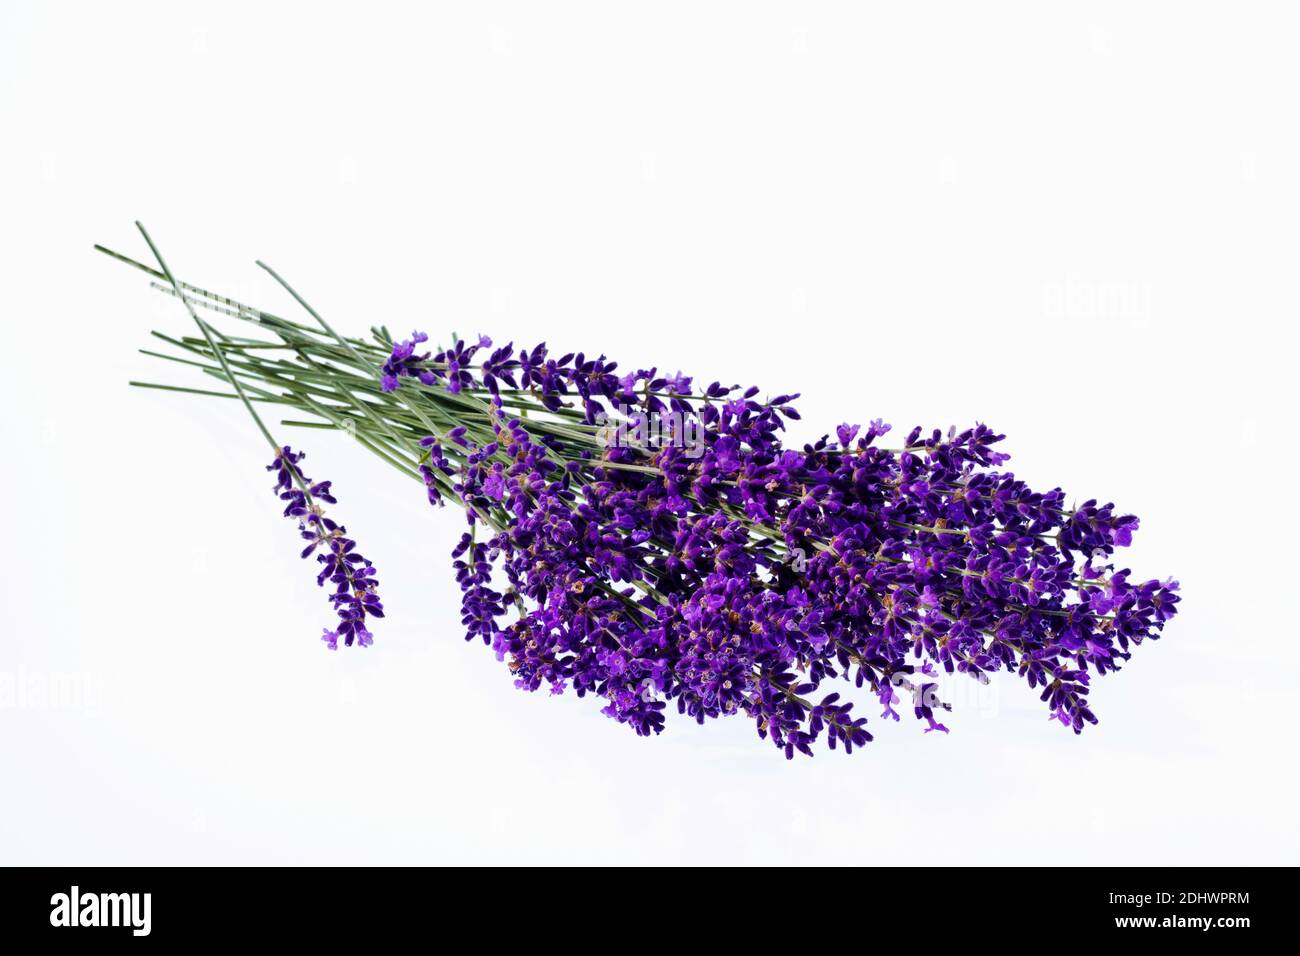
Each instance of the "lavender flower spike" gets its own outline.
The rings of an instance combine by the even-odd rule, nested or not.
[[[338,503],[330,491],[331,481],[313,482],[302,473],[299,464],[306,453],[295,452],[287,445],[281,448],[267,470],[275,472],[277,480],[273,489],[286,504],[284,516],[298,519],[300,534],[308,543],[300,555],[305,558],[319,550],[317,561],[323,566],[316,580],[320,587],[328,581],[334,586],[330,598],[339,620],[334,630],[325,629],[322,639],[330,650],[336,650],[340,637],[346,646],[358,645],[365,648],[373,643],[373,636],[365,625],[367,617],[383,618],[383,607],[376,592],[378,584],[372,564],[356,550],[356,542],[346,536],[346,528],[325,515],[318,502]]]

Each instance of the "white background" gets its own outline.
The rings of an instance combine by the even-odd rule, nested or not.
[[[893,5],[617,4],[404,6],[0,3],[0,388],[0,598],[0,862],[72,864],[273,862],[1296,863],[1295,608],[1297,225],[1297,23],[1288,4]],[[463,526],[459,512],[428,510],[420,488],[338,435],[297,433],[315,476],[335,479],[341,514],[379,568],[389,615],[370,650],[329,654],[316,639],[330,612],[267,485],[264,444],[236,404],[127,388],[129,378],[206,384],[136,353],[154,328],[187,335],[189,318],[136,273],[91,252],[95,241],[146,257],[131,220],[143,219],[181,277],[287,313],[291,305],[252,262],[267,259],[339,327],[472,333],[606,353],[625,362],[804,393],[797,440],[880,415],[900,428],[986,422],[1005,432],[1014,470],[1035,485],[1114,501],[1143,519],[1128,560],[1136,575],[1180,578],[1183,614],[1092,695],[1102,723],[1078,738],[1053,723],[1026,685],[1004,674],[984,698],[954,684],[950,736],[885,722],[864,702],[877,741],[860,754],[786,762],[741,719],[639,739],[576,698],[521,694],[487,648],[462,642],[448,551]]]

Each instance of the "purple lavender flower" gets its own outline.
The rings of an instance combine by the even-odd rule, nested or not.
[[[457,340],[451,349],[441,350],[435,354],[416,354],[416,347],[429,339],[425,333],[414,331],[410,339],[394,344],[389,357],[382,367],[380,380],[383,391],[390,392],[398,388],[402,377],[415,377],[424,385],[442,384],[450,393],[458,393],[464,387],[478,384],[495,392],[498,377],[513,383],[512,374],[518,363],[508,358],[511,345],[495,352],[489,357],[483,369],[483,383],[478,383],[470,371],[477,352],[491,347],[492,339],[480,335],[473,345]]]
[[[338,503],[331,491],[331,481],[313,482],[303,474],[299,465],[306,455],[283,445],[267,469],[276,473],[276,483],[273,489],[285,503],[284,516],[297,519],[301,537],[308,542],[301,555],[305,558],[319,551],[316,559],[322,566],[317,578],[318,586],[332,585],[330,600],[338,617],[335,629],[325,629],[322,639],[330,650],[336,650],[340,637],[346,646],[358,645],[365,648],[373,643],[373,637],[366,625],[367,617],[382,618],[385,612],[378,596],[375,570],[371,563],[357,551],[355,542],[347,536],[346,528],[324,514],[319,502]]]
[[[825,680],[846,679],[880,699],[888,718],[906,695],[926,731],[944,731],[937,677],[960,672],[983,682],[1000,669],[1019,675],[1040,692],[1052,718],[1077,731],[1097,719],[1087,704],[1090,674],[1116,671],[1133,645],[1156,636],[1177,608],[1176,581],[1130,584],[1127,571],[1100,562],[1130,542],[1138,520],[1091,501],[1071,510],[1060,488],[1040,494],[1000,468],[1008,457],[994,447],[1004,438],[982,424],[960,432],[913,429],[896,450],[876,446],[890,426],[841,424],[834,435],[794,451],[780,443],[785,420],[798,418],[790,395],[759,403],[756,390],[714,383],[691,397],[689,377],[660,378],[652,368],[616,375],[617,363],[576,353],[551,360],[546,346],[493,352],[474,374],[474,347],[460,343],[435,357],[450,391],[490,394],[492,441],[475,438],[464,425],[448,434],[454,454],[430,436],[422,469],[431,502],[442,503],[434,481],[446,477],[475,527],[500,514],[486,540],[466,533],[454,554],[467,639],[479,638],[507,663],[518,687],[599,696],[604,713],[644,736],[662,732],[668,702],[696,721],[745,713],[785,755],[809,753],[819,740],[848,751],[871,740],[865,721],[836,693],[812,699]],[[614,402],[632,407],[634,417],[670,409],[704,429],[704,455],[691,459],[671,445],[643,451],[611,446],[599,458],[505,413],[497,382],[525,389],[548,410],[579,407],[586,423],[596,423]]]
[[[415,354],[416,347],[429,339],[425,333],[414,331],[410,339],[394,344],[389,358],[384,364],[381,374],[381,387],[386,392],[391,392],[399,386],[399,377],[415,375],[427,384],[432,384],[437,380],[435,371],[423,367],[422,363],[426,362],[430,357],[428,353],[420,355]]]

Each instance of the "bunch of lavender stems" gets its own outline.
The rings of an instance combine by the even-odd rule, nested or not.
[[[275,452],[276,489],[322,567],[341,621],[323,640],[370,644],[367,616],[382,616],[372,567],[319,505],[333,500],[328,482],[312,484],[297,465],[302,456],[276,440],[256,409],[282,405],[280,427],[343,430],[383,461],[424,486],[430,502],[463,505],[471,528],[454,554],[468,636],[492,645],[523,688],[596,694],[607,702],[604,712],[644,735],[661,731],[666,699],[697,720],[743,712],[789,756],[821,738],[850,750],[872,738],[838,693],[815,702],[807,695],[836,675],[868,686],[894,720],[898,691],[911,694],[915,715],[937,731],[936,665],[986,681],[995,670],[1011,670],[1039,688],[1053,718],[1077,731],[1096,719],[1087,705],[1088,671],[1115,671],[1132,643],[1157,636],[1176,605],[1176,582],[1134,584],[1105,560],[1129,541],[1138,520],[1091,501],[1068,508],[1061,490],[1038,494],[993,468],[1006,458],[989,447],[1002,438],[983,427],[926,436],[918,429],[891,449],[873,443],[889,426],[839,426],[837,437],[790,451],[778,443],[783,418],[797,418],[786,395],[763,403],[737,386],[692,390],[690,379],[641,370],[617,380],[605,358],[546,360],[545,346],[515,356],[509,345],[475,363],[488,340],[415,355],[422,334],[398,343],[385,326],[371,327],[369,338],[343,337],[272,269],[258,262],[302,307],[310,322],[278,316],[176,279],[154,249],[160,269],[97,245],[98,250],[151,276],[151,287],[184,303],[200,335],[152,334],[171,351],[140,350],[153,358],[201,370],[222,386],[213,390],[137,381],[135,386],[242,401]],[[708,427],[707,456],[697,463],[670,449],[610,445],[602,401],[618,396],[645,412],[673,408]],[[509,587],[493,590],[492,568],[503,556]],[[513,609],[519,618],[504,628],[497,621]]]
[[[286,427],[343,431],[402,474],[424,484],[418,468],[430,459],[420,443],[428,434],[444,440],[453,429],[463,428],[470,439],[485,445],[493,440],[489,389],[465,389],[455,395],[442,386],[412,385],[416,396],[384,392],[377,374],[393,348],[393,338],[386,326],[371,326],[371,340],[347,337],[269,313],[182,281],[179,285],[195,307],[267,330],[263,338],[220,334],[214,342],[203,336],[172,336],[153,329],[151,335],[177,350],[175,354],[141,348],[139,352],[152,358],[196,368],[220,382],[240,384],[252,403],[284,406],[316,417],[313,421],[287,417],[278,423]],[[655,465],[589,460],[573,454],[575,448],[599,456],[607,449],[600,437],[604,426],[586,423],[582,412],[573,408],[548,409],[527,389],[499,389],[505,413],[519,416],[532,431],[564,439],[567,455],[553,454],[557,464],[578,464],[581,474],[594,481],[595,466],[650,474],[661,472]],[[95,249],[154,278],[149,288],[179,299],[163,272],[98,244]],[[239,401],[239,393],[132,380],[130,386]],[[752,528],[755,546],[783,551],[782,536],[775,530],[737,514],[732,515]],[[479,516],[488,527],[501,531],[511,520],[500,508],[479,510]],[[460,444],[448,443],[444,450],[453,463],[463,466],[470,453]],[[457,502],[451,478],[440,472],[434,477],[448,497]],[[709,402],[697,396],[674,396],[690,401]]]

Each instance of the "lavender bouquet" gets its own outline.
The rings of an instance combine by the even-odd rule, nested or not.
[[[598,697],[604,713],[644,736],[661,732],[668,703],[696,720],[743,714],[789,758],[819,743],[849,752],[873,739],[866,722],[834,686],[873,696],[891,720],[905,703],[929,730],[943,731],[939,675],[960,673],[984,683],[1000,670],[1016,674],[1038,691],[1050,717],[1077,732],[1097,720],[1086,701],[1091,677],[1118,670],[1135,645],[1158,636],[1178,604],[1176,581],[1133,581],[1112,557],[1131,540],[1139,520],[1093,498],[1072,506],[1060,488],[1038,493],[1003,468],[1002,436],[986,427],[912,432],[890,443],[888,424],[845,424],[813,443],[789,448],[780,440],[797,394],[760,399],[760,391],[646,369],[624,370],[604,357],[494,344],[487,336],[433,348],[422,331],[398,342],[382,325],[365,337],[342,336],[269,267],[259,263],[301,306],[310,322],[279,317],[176,279],[141,226],[158,268],[97,248],[153,277],[152,286],[183,303],[200,334],[179,337],[153,332],[176,353],[145,353],[200,370],[224,385],[212,390],[135,382],[136,386],[241,400],[273,451],[274,490],[317,564],[337,620],[322,635],[328,649],[372,644],[371,621],[384,615],[374,567],[324,506],[337,504],[329,482],[307,477],[302,454],[275,439],[256,408],[281,405],[286,427],[339,429],[423,487],[428,504],[461,506],[469,526],[450,557],[463,595],[461,617],[467,640],[480,639],[508,667],[518,688]],[[228,319],[247,335],[218,331]]]

